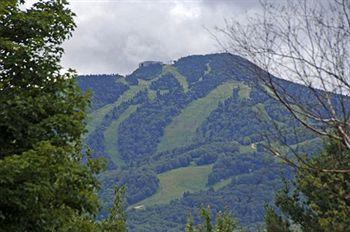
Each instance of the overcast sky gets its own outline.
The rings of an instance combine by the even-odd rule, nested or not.
[[[77,70],[79,74],[102,73],[112,73],[127,74],[131,72],[137,67],[139,62],[146,60],[159,60],[165,62],[192,54],[204,54],[221,51],[206,28],[212,30],[216,26],[223,26],[225,18],[241,18],[247,12],[254,12],[258,6],[258,0],[201,0],[181,1],[159,0],[70,0],[72,9],[77,15],[76,19],[77,27],[72,39],[64,44],[66,54],[63,60],[63,64],[65,68],[71,67]]]

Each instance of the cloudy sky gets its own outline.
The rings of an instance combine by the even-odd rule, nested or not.
[[[221,51],[208,31],[217,26],[222,26],[225,19],[243,17],[246,12],[254,12],[258,6],[258,0],[185,0],[181,1],[161,0],[70,0],[72,9],[77,15],[76,19],[77,27],[72,39],[64,44],[66,53],[63,60],[63,64],[65,68],[71,67],[77,70],[79,74],[102,73],[114,73],[127,74],[133,71],[142,60],[159,60],[165,62],[192,54],[203,54]]]

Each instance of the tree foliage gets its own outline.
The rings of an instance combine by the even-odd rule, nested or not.
[[[103,229],[95,219],[100,207],[97,192],[99,185],[96,175],[104,165],[101,160],[83,159],[81,140],[82,135],[85,130],[85,111],[88,104],[88,96],[82,94],[75,81],[74,71],[62,72],[60,62],[63,51],[61,44],[70,37],[75,25],[73,19],[74,15],[68,7],[68,2],[64,0],[41,0],[26,8],[23,0],[0,1],[0,163],[0,227],[2,231],[97,231]],[[115,224],[113,220],[109,220],[103,223]],[[117,199],[121,198],[122,192],[118,192]],[[121,220],[126,221],[124,217],[116,221],[121,224]],[[115,214],[116,208],[111,211]],[[119,203],[115,207],[120,207]]]
[[[222,212],[217,213],[216,222],[217,223],[213,224],[212,219],[212,214],[210,208],[208,207],[207,209],[203,208],[201,210],[201,218],[203,222],[197,225],[195,225],[192,215],[189,216],[185,231],[188,232],[221,232],[227,232],[242,231],[239,226],[238,224],[232,215],[226,212],[222,213]]]
[[[75,83],[74,72],[70,71],[62,74],[59,62],[64,50],[60,46],[71,34],[75,26],[73,19],[74,14],[68,9],[66,1],[40,1],[36,3],[29,9],[25,9],[21,1],[2,1],[0,8],[0,76],[0,128],[1,132],[0,139],[0,157],[15,154],[19,154],[34,147],[38,143],[45,140],[55,145],[63,146],[78,142],[84,129],[83,120],[85,116],[84,111],[87,104],[86,96],[82,95]]]
[[[272,208],[268,206],[266,208],[265,216],[266,230],[269,232],[290,232],[289,226],[290,226],[289,222],[285,220],[283,220],[281,216],[276,213],[273,208]]]
[[[102,231],[113,232],[126,232],[127,230],[126,218],[126,214],[124,210],[124,197],[126,189],[125,187],[116,187],[115,190],[115,198],[113,207],[110,210],[110,214],[102,223]]]
[[[303,231],[346,231],[350,225],[350,203],[349,199],[350,183],[350,175],[346,172],[342,173],[324,172],[309,169],[303,163],[298,170],[295,183],[286,183],[286,187],[278,193],[276,199],[276,203],[283,215],[283,222],[281,217],[280,222],[287,225],[288,220],[301,227]],[[321,154],[312,158],[308,164],[321,169],[349,169],[350,165],[350,150],[338,141],[332,140]],[[273,221],[267,220],[267,227],[271,228]]]
[[[99,208],[98,198],[95,190],[98,186],[97,180],[94,176],[95,171],[93,166],[84,166],[77,160],[72,160],[74,152],[74,148],[54,146],[47,142],[45,142],[19,155],[12,155],[0,160],[0,209],[0,227],[6,231],[56,231],[63,228],[74,228],[78,225],[85,224],[90,224],[94,228],[93,224],[90,222]]]

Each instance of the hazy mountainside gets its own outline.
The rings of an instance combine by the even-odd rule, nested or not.
[[[142,66],[126,77],[114,75],[80,76],[77,81],[83,90],[91,89],[93,93],[92,105],[88,121],[88,132],[85,139],[86,143],[93,151],[94,155],[106,157],[109,161],[109,170],[100,176],[103,187],[101,193],[106,205],[111,204],[114,184],[127,184],[127,193],[129,224],[131,231],[180,231],[183,227],[189,212],[196,214],[201,206],[211,205],[213,211],[228,208],[243,224],[253,227],[259,224],[263,219],[265,202],[270,202],[275,192],[281,185],[281,174],[287,177],[291,176],[290,171],[264,152],[259,143],[263,140],[261,135],[271,124],[265,122],[272,122],[286,128],[286,143],[300,149],[315,150],[320,142],[311,133],[303,133],[302,138],[291,133],[300,129],[298,124],[290,118],[288,113],[277,101],[270,97],[264,87],[258,85],[254,76],[246,67],[254,65],[239,57],[228,54],[215,54],[200,56],[191,56],[179,59],[171,65],[156,63]],[[300,85],[281,80],[281,84],[293,93],[306,95],[305,99],[309,99],[307,89]]]

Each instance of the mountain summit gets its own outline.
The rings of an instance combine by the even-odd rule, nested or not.
[[[196,214],[201,206],[210,204],[214,211],[227,208],[248,227],[255,228],[263,219],[265,203],[272,201],[275,190],[281,187],[281,172],[286,178],[291,175],[289,170],[282,166],[261,148],[262,134],[271,125],[264,123],[264,119],[287,128],[286,132],[287,144],[301,149],[314,150],[319,142],[311,133],[303,133],[302,137],[296,136],[292,133],[298,125],[283,108],[256,79],[251,71],[255,65],[235,55],[224,54],[197,55],[181,58],[172,64],[164,64],[160,62],[144,62],[128,76],[108,75],[79,76],[78,83],[84,91],[91,89],[93,96],[88,121],[88,132],[85,139],[86,143],[93,151],[94,156],[104,156],[109,162],[108,171],[101,175],[102,189],[101,194],[107,207],[112,202],[113,188],[115,184],[126,184],[128,188],[127,193],[128,211],[131,231],[159,231],[178,231],[184,227],[188,212]],[[280,83],[296,94],[306,94],[306,87],[280,79]]]

